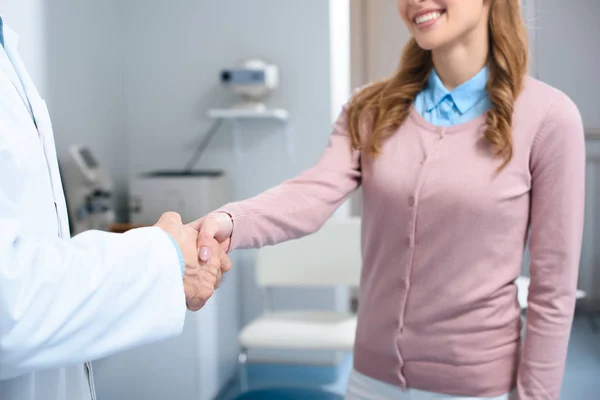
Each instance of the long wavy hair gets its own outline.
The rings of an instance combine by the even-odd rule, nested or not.
[[[504,168],[510,161],[513,155],[511,128],[515,100],[522,89],[527,70],[529,50],[526,26],[522,16],[520,0],[492,0],[488,24],[489,38],[489,76],[486,88],[493,107],[486,113],[486,130],[484,135],[488,142],[493,145],[496,155],[505,158],[499,169]],[[421,49],[413,37],[404,48],[399,68],[392,76],[387,79],[368,85],[351,99],[348,109],[349,132],[352,146],[369,156],[377,156],[385,139],[394,134],[409,115],[415,97],[427,84],[428,77],[433,67],[431,51]],[[360,127],[364,128],[366,123],[370,133],[360,132]]]

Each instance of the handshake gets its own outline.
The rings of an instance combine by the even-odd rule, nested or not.
[[[229,215],[224,213],[214,213],[199,219],[187,225],[183,224],[180,215],[174,212],[170,212],[162,215],[154,227],[159,227],[169,234],[180,247],[185,263],[184,286],[187,308],[192,311],[196,311],[202,308],[220,285],[223,274],[231,270],[231,262],[227,254],[229,249],[233,225]]]

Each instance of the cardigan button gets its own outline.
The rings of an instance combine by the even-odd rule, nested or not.
[[[415,198],[411,196],[409,199],[408,203],[410,207],[413,207],[415,204]]]

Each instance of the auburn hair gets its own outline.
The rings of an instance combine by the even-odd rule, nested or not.
[[[515,100],[522,89],[527,70],[529,52],[526,26],[522,16],[520,0],[492,0],[488,24],[489,40],[489,52],[488,61],[489,75],[486,87],[492,106],[486,115],[486,130],[484,136],[496,151],[495,156],[501,156],[505,159],[500,169],[510,162],[513,154],[511,127]],[[348,116],[349,132],[352,146],[369,156],[377,156],[381,150],[382,142],[388,137],[393,135],[409,114],[416,95],[426,87],[428,78],[433,66],[431,51],[420,48],[413,37],[404,47],[399,69],[390,77],[367,86],[356,94],[350,101],[348,107]],[[360,126],[365,127],[366,122],[371,130],[368,135],[360,131]]]

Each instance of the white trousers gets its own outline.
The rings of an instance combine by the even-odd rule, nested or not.
[[[345,400],[517,400],[516,395],[509,393],[493,398],[467,397],[456,396],[436,393],[427,392],[411,389],[404,391],[401,388],[373,379],[353,370],[350,376],[349,382],[345,398]]]

